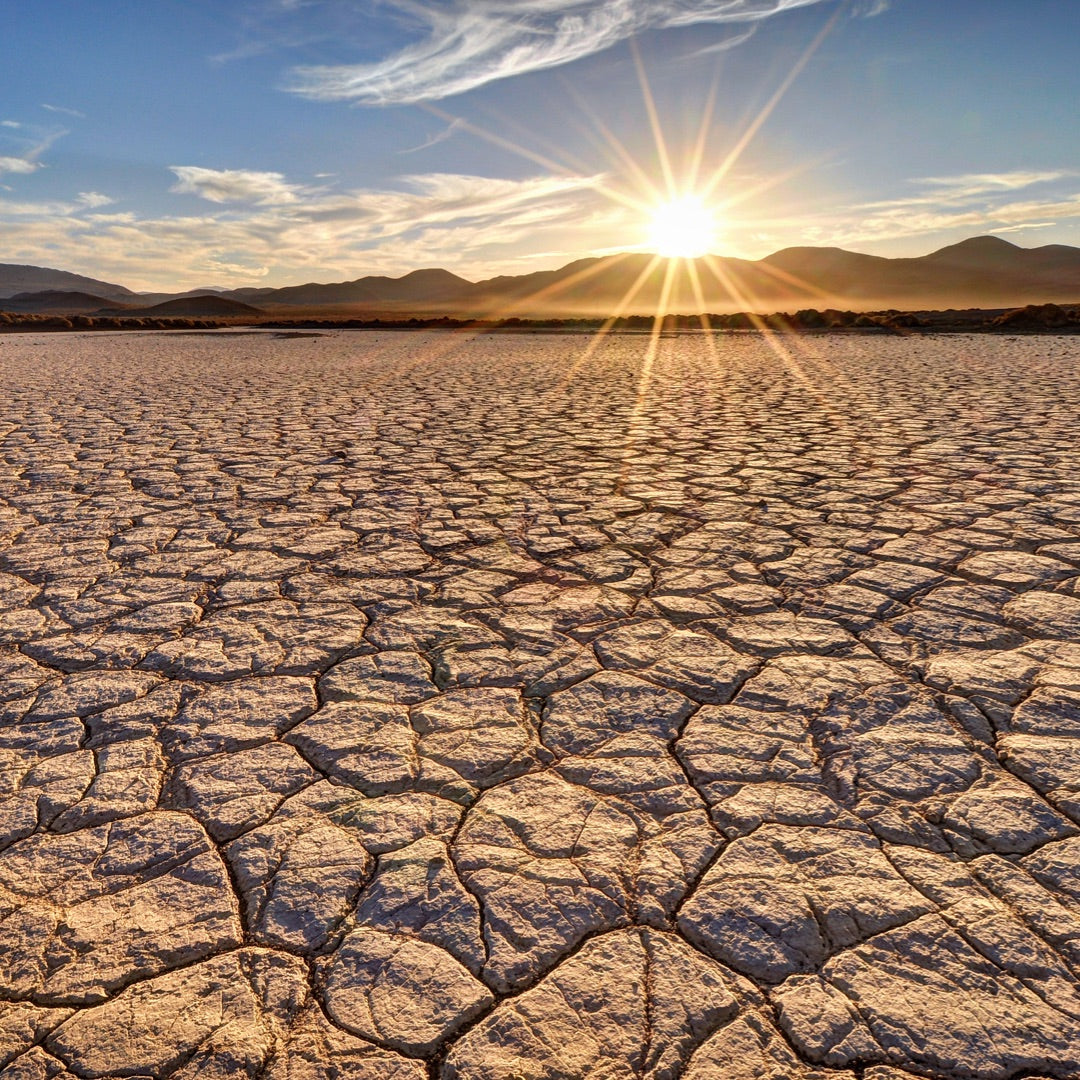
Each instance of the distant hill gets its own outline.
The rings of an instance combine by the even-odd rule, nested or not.
[[[285,304],[295,306],[369,305],[410,303],[457,302],[470,300],[478,294],[474,284],[443,269],[421,269],[397,279],[383,276],[368,276],[351,281],[329,284],[312,283],[282,288],[245,288],[222,294],[239,299],[265,304]]]
[[[670,281],[667,262],[639,253],[578,260],[556,270],[471,282],[443,269],[421,269],[400,277],[368,276],[338,283],[311,283],[281,288],[250,288],[199,294],[133,294],[128,290],[57,271],[30,267],[0,267],[0,297],[4,282],[45,276],[51,284],[33,283],[37,293],[47,288],[75,291],[74,285],[55,285],[57,276],[84,283],[79,290],[129,308],[116,314],[163,316],[255,317],[265,309],[282,316],[305,309],[323,314],[492,317],[538,317],[655,312],[666,294],[666,313],[798,310],[804,308],[929,310],[947,308],[1010,308],[1050,302],[1069,304],[1080,302],[1080,248],[1058,245],[1026,249],[991,235],[969,239],[920,257],[892,259],[825,247],[790,247],[756,261],[717,256],[672,264]],[[25,285],[15,292],[33,291]]]
[[[0,308],[11,312],[30,313],[82,314],[92,312],[111,305],[115,305],[115,300],[101,296],[78,291],[47,290],[38,292],[21,293],[4,299],[0,303]]]
[[[158,318],[203,317],[232,318],[258,316],[264,314],[261,309],[231,298],[214,295],[202,295],[200,296],[185,296],[146,307],[104,308],[99,313],[103,315],[120,315],[128,317],[154,317]]]
[[[789,275],[776,294],[809,295],[802,282],[852,306],[866,306],[869,301],[879,306],[936,307],[989,307],[1054,301],[1071,302],[1080,298],[1080,249],[1058,245],[1025,249],[991,235],[966,240],[921,257],[888,259],[829,248],[789,248],[760,260],[759,267]]]
[[[135,298],[135,294],[125,287],[60,270],[26,265],[0,263],[0,298],[7,298],[22,293],[48,291],[79,291],[121,302],[128,298]]]
[[[706,309],[713,311],[770,310],[806,307],[935,309],[939,308],[1008,307],[1048,301],[1070,303],[1080,300],[1080,249],[1058,245],[1026,250],[996,237],[977,237],[921,257],[893,259],[850,252],[839,248],[797,247],[781,250],[760,260],[715,257],[696,260],[694,267]],[[630,254],[575,261],[559,269],[518,276],[502,276],[473,283],[442,270],[422,270],[401,278],[367,277],[341,283],[238,290],[223,294],[268,308],[299,307],[342,310],[487,315],[535,315],[612,313],[628,300],[626,311],[655,311],[665,290],[666,262],[653,263],[651,255]],[[703,305],[692,273],[685,263],[676,263],[668,291],[667,311],[698,312]]]

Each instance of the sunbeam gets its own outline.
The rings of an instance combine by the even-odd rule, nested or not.
[[[621,461],[620,484],[624,483],[644,433],[642,427],[669,306],[685,295],[687,282],[701,331],[718,363],[722,352],[709,316],[710,300],[699,262],[720,288],[723,301],[743,309],[781,365],[828,410],[828,404],[803,365],[775,328],[753,312],[757,305],[754,295],[712,254],[720,227],[735,207],[794,177],[801,168],[768,176],[717,197],[721,187],[840,18],[842,6],[833,13],[795,61],[771,95],[712,170],[705,170],[720,81],[718,73],[703,100],[701,114],[680,171],[673,160],[668,134],[637,42],[629,42],[643,110],[654,152],[653,166],[629,149],[577,90],[562,80],[578,112],[569,122],[590,129],[608,157],[607,169],[593,167],[555,146],[539,150],[527,131],[517,141],[426,102],[423,107],[438,118],[562,177],[592,176],[594,191],[635,215],[641,223],[640,240],[609,257],[482,313],[485,320],[549,307],[559,298],[570,299],[575,289],[642,247],[651,254],[584,348],[550,392],[560,394],[575,379],[631,308],[659,266],[664,265],[646,350],[639,373]],[[780,267],[759,263],[758,268],[767,277],[828,302],[830,294]]]
[[[844,9],[840,5],[801,55],[776,90],[744,132],[705,186],[702,194],[712,195],[730,172],[820,47],[837,24]]]
[[[645,354],[639,374],[633,408],[627,429],[626,442],[620,457],[619,477],[615,487],[616,494],[622,494],[636,451],[641,440],[640,429],[651,386],[653,369],[658,352],[666,309],[670,295],[676,264],[676,260],[668,260],[665,270],[665,275]]]
[[[616,309],[593,336],[583,353],[570,367],[564,377],[554,389],[553,393],[563,390],[573,379],[575,375],[594,354],[620,318],[624,316],[627,309],[640,291],[648,277],[662,260],[658,257],[654,256],[627,290],[622,300],[616,305]]]

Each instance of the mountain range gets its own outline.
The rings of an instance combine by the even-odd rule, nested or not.
[[[400,277],[368,276],[345,282],[282,287],[138,294],[122,286],[44,267],[0,264],[0,310],[87,313],[105,309],[111,314],[143,314],[166,302],[190,315],[296,314],[510,316],[541,316],[668,312],[718,312],[838,307],[857,310],[998,307],[1050,302],[1080,302],[1080,248],[1056,244],[1027,249],[993,236],[981,235],[919,257],[893,259],[822,247],[789,247],[759,260],[716,257],[670,263],[640,253],[578,260],[556,270],[470,282],[444,269],[422,269]]]

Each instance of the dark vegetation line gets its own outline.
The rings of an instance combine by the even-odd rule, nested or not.
[[[911,311],[889,310],[860,312],[832,309],[804,309],[791,314],[784,312],[762,315],[750,313],[663,316],[661,327],[664,332],[701,331],[704,324],[717,331],[832,332],[910,333],[929,332],[1029,332],[1080,333],[1080,305],[1065,308],[1051,303],[1010,309],[956,309]],[[353,330],[467,330],[487,332],[594,332],[608,323],[606,318],[529,318],[476,319],[445,316],[421,318],[350,318],[346,317],[267,319],[237,318],[176,318],[73,315],[69,316],[0,311],[0,332],[116,330],[208,330],[245,327],[282,331],[346,329]],[[617,332],[642,332],[654,330],[655,316],[634,315],[616,318],[610,328]]]

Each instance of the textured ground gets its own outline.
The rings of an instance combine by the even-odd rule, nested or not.
[[[264,1080],[624,1080],[899,1080],[903,1077],[1080,1077],[1080,346],[1076,339],[789,339],[780,357],[759,337],[663,340],[653,363],[645,338],[617,338],[581,361],[587,338],[344,334],[305,340],[252,336],[72,335],[0,339],[0,1067],[2,1077],[258,1077]]]

